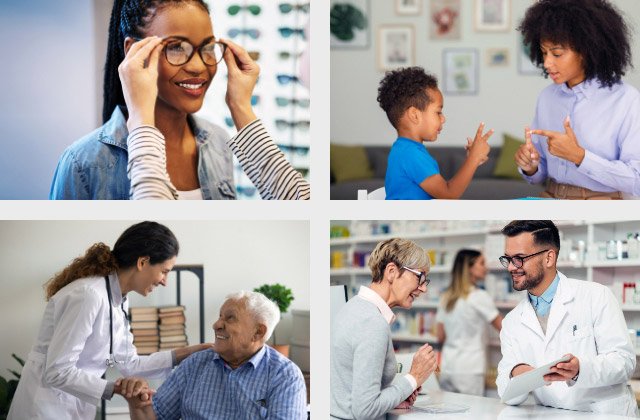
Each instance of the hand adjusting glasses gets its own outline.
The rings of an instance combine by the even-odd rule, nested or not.
[[[196,50],[204,63],[209,66],[217,65],[222,59],[225,51],[227,47],[224,43],[217,41],[213,38],[207,39],[197,47],[193,45],[187,40],[181,37],[169,37],[163,40],[164,48],[163,47],[164,54],[168,63],[175,66],[180,66],[185,64],[191,60]],[[137,41],[140,41],[140,38],[133,38]]]
[[[406,270],[414,274],[418,277],[418,288],[424,285],[424,286],[428,286],[430,282],[430,279],[426,277],[425,273],[421,271],[415,270],[405,266],[401,266],[401,268]]]
[[[498,258],[503,267],[508,268],[509,264],[513,264],[514,267],[518,269],[522,267],[524,263],[524,261],[530,258],[543,253],[549,251],[549,249],[545,249],[536,253],[524,256],[515,256],[511,257],[507,256],[502,256]]]

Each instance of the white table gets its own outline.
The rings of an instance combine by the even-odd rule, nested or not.
[[[393,410],[389,413],[387,418],[392,420],[427,419],[443,420],[448,419],[471,419],[475,420],[482,419],[531,419],[540,418],[556,420],[563,419],[585,418],[599,420],[629,419],[630,417],[607,415],[558,409],[542,406],[527,402],[518,406],[509,406],[501,403],[499,399],[483,397],[440,391],[429,391],[428,395],[420,395],[417,401],[427,400],[434,403],[440,402],[458,404],[469,406],[469,410],[463,413],[439,414],[433,414],[412,410]]]

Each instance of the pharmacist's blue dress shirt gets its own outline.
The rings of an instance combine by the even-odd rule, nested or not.
[[[538,297],[529,293],[528,294],[529,299],[535,311],[538,316],[544,316],[548,315],[550,308],[558,286],[559,282],[559,276],[557,273],[556,276],[552,282],[546,290]]]
[[[569,184],[603,192],[620,191],[628,195],[640,196],[640,92],[635,88],[623,82],[616,84],[610,88],[600,86],[598,80],[590,79],[569,89],[565,84],[557,85],[553,84],[544,89],[539,96],[531,129],[541,129],[565,133],[564,121],[568,115],[579,144],[586,151],[583,162],[578,166],[571,162],[549,154],[546,137],[533,135],[532,140],[541,157],[538,171],[532,176],[522,175],[529,183],[540,183],[551,177],[557,182]]]
[[[248,361],[236,369],[231,369],[214,350],[206,350],[195,353],[182,362],[162,385],[153,399],[153,408],[158,419],[217,419],[234,420],[245,419],[249,420],[266,418],[271,419],[293,420],[306,419],[306,389],[301,371],[295,364],[270,347],[266,345]]]

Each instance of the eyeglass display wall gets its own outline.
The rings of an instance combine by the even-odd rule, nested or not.
[[[252,99],[253,109],[284,154],[289,162],[308,179],[310,163],[309,149],[310,101],[308,89],[301,84],[299,78],[300,57],[306,46],[305,27],[308,23],[310,6],[308,1],[236,0],[208,1],[211,12],[214,33],[217,38],[228,38],[244,47],[257,62],[261,70]],[[224,99],[228,80],[226,65],[222,62],[213,81],[200,113],[208,119],[227,129],[231,137],[237,133]],[[238,199],[260,199],[259,194],[234,157],[234,174]]]

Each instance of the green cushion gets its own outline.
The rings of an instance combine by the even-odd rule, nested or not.
[[[336,182],[340,182],[352,180],[373,178],[373,172],[364,146],[347,146],[332,144],[330,146],[330,167],[332,175]]]
[[[518,170],[514,157],[519,147],[525,142],[520,139],[504,133],[504,139],[500,154],[495,167],[493,175],[497,177],[511,178],[521,180],[523,179]]]

